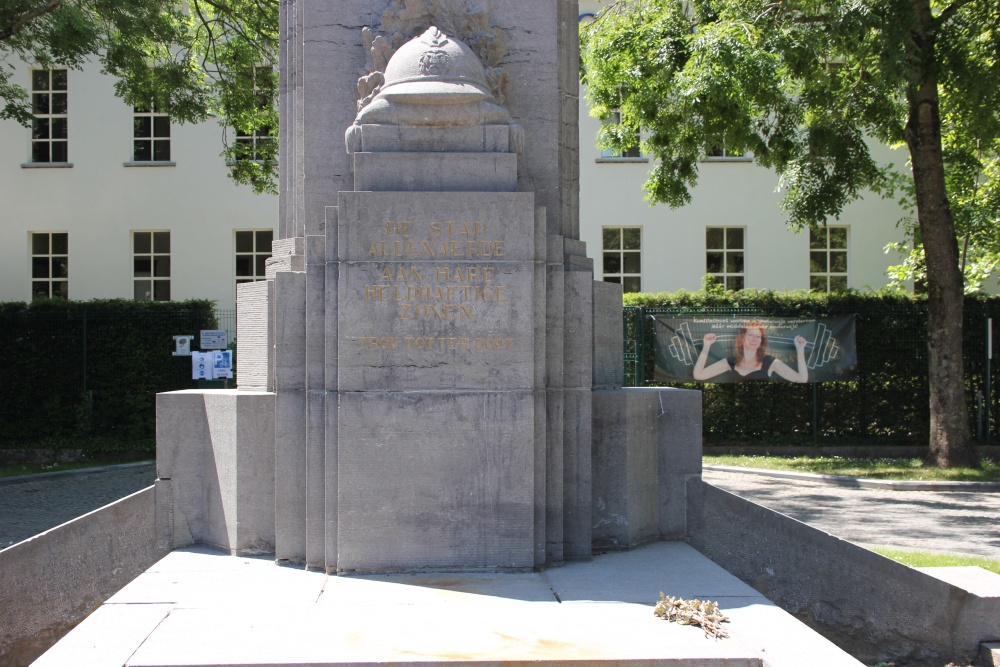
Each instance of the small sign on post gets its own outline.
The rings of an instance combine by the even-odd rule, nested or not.
[[[196,380],[209,380],[214,379],[214,352],[195,352],[191,354],[192,362],[192,378]]]
[[[192,351],[192,342],[194,339],[194,335],[175,335],[173,338],[175,347],[173,352],[173,356],[190,356]]]
[[[225,330],[200,330],[200,348],[203,350],[225,350],[228,346],[228,332]]]
[[[232,359],[232,351],[227,350],[217,351],[213,353],[213,369],[214,379],[229,378],[233,378]]]

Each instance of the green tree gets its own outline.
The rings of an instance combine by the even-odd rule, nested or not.
[[[25,63],[42,67],[62,66],[77,70],[92,59],[99,62],[103,71],[117,78],[115,93],[129,105],[148,107],[151,103],[179,123],[200,122],[212,116],[232,130],[223,137],[223,156],[233,164],[230,174],[236,182],[249,184],[257,191],[274,192],[277,150],[277,86],[278,0],[31,0],[4,0],[0,5],[0,119],[12,119],[27,126],[32,122],[28,92],[13,82],[13,73]]]
[[[930,460],[941,466],[976,464],[977,456],[971,439],[964,397],[961,332],[963,279],[948,181],[980,185],[975,197],[996,196],[995,161],[1000,131],[1000,5],[993,0],[667,0],[634,0],[611,5],[582,35],[583,74],[594,114],[602,118],[620,108],[621,124],[604,126],[601,142],[619,151],[633,146],[638,129],[644,132],[643,149],[656,159],[646,184],[647,199],[679,207],[690,200],[689,189],[696,184],[699,159],[715,146],[752,155],[756,163],[776,171],[785,195],[783,203],[792,228],[823,225],[866,191],[891,195],[895,182],[893,168],[873,159],[869,142],[908,147],[917,235],[923,252],[929,307]],[[993,233],[993,220],[969,220],[967,232]]]

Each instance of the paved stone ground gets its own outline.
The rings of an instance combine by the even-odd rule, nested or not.
[[[909,491],[844,487],[815,482],[784,479],[761,475],[706,470],[702,476],[706,482],[847,540],[864,545],[878,545],[907,549],[984,556],[1000,561],[1000,493],[951,491]]]
[[[752,474],[704,471],[705,481],[847,540],[862,544],[985,556],[1000,560],[1000,493],[908,491],[852,488],[813,482],[775,478]],[[114,467],[96,472],[82,472],[53,477],[44,476],[11,483],[0,481],[0,550],[151,485],[155,478],[154,464]]]
[[[113,466],[94,472],[74,472],[57,476],[34,476],[23,481],[0,481],[0,550],[131,494],[152,484],[155,479],[155,465],[151,462],[139,465]]]

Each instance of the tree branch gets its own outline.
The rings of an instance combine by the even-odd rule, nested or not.
[[[33,20],[56,10],[61,4],[61,0],[50,0],[25,12],[20,18],[16,20],[7,28],[0,30],[0,42],[9,39],[19,32],[26,24]]]
[[[949,21],[964,5],[968,4],[972,0],[954,0],[951,4],[942,11],[933,21],[933,28],[937,29]]]

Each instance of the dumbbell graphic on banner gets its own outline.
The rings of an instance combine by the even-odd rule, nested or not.
[[[840,348],[830,329],[823,322],[817,322],[813,340],[806,343],[807,367],[813,369],[821,367],[837,359]],[[672,357],[688,366],[693,366],[698,356],[702,343],[701,338],[695,339],[691,332],[689,322],[683,322],[672,331],[667,347]],[[794,336],[770,335],[769,344],[775,348],[787,348],[794,349]],[[717,334],[717,344],[732,347],[736,334]]]

